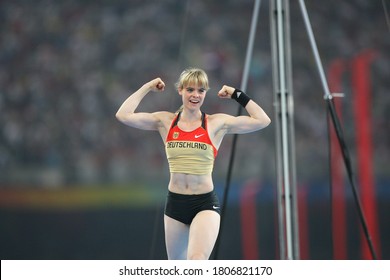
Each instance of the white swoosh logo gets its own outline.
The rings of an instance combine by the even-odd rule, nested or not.
[[[221,207],[215,206],[213,204],[213,209],[219,209]]]
[[[204,135],[205,134],[201,134],[199,135],[195,135],[195,138],[198,138]]]

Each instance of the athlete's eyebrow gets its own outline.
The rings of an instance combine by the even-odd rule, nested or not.
[[[187,89],[185,90],[194,90],[195,88],[190,86],[185,88]],[[207,90],[203,87],[201,87],[197,90],[205,91]]]

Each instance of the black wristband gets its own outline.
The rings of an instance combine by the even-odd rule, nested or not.
[[[251,99],[251,98],[242,91],[239,89],[235,89],[232,95],[231,96],[232,99],[236,100],[239,104],[245,108],[248,103]]]

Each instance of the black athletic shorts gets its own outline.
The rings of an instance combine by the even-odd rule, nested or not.
[[[176,220],[188,225],[192,222],[193,218],[201,211],[206,210],[211,210],[216,212],[220,215],[220,204],[217,196],[215,192],[213,191],[203,194],[190,195],[186,195],[174,193],[169,191],[167,196],[164,214]]]

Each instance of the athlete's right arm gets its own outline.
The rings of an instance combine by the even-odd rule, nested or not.
[[[147,83],[146,83],[123,102],[116,114],[116,118],[121,122],[129,126],[141,129],[148,130],[157,130],[161,124],[161,120],[159,117],[160,112],[152,113],[135,113],[135,111],[142,100],[150,91],[163,91],[165,87],[164,82],[159,78],[157,78]]]

